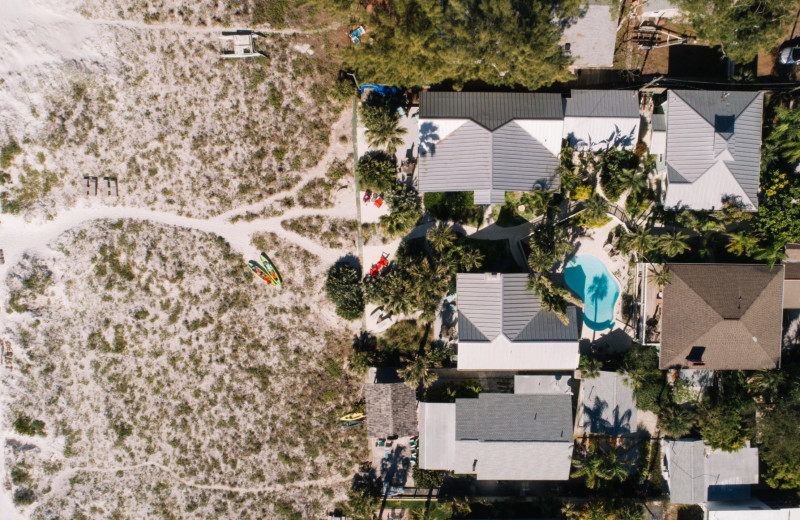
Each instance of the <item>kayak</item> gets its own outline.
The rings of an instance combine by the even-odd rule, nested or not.
[[[280,276],[272,263],[266,254],[262,252],[260,255],[260,258],[266,271],[271,278],[274,285],[278,286],[282,286],[282,280]]]
[[[339,421],[345,422],[350,421],[355,421],[362,420],[366,418],[366,414],[358,412],[354,412],[343,416],[339,418]]]
[[[343,421],[338,423],[338,426],[344,428],[357,426],[364,423],[364,420],[360,420],[356,421]]]
[[[247,264],[250,270],[257,276],[268,283],[268,284],[273,285],[273,280],[262,266],[256,262],[251,260]]]

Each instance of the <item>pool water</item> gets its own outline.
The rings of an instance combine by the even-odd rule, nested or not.
[[[619,285],[600,259],[591,255],[577,255],[568,262],[564,271],[565,281],[569,288],[577,294],[585,304],[583,315],[584,324],[593,331],[601,331],[614,327],[614,307],[620,292]]]

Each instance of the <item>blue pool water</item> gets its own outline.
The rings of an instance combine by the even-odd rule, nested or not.
[[[584,303],[583,318],[586,326],[595,331],[600,331],[614,327],[614,307],[620,291],[618,284],[601,260],[591,255],[579,255],[572,258],[567,264],[564,271],[565,282],[581,299]]]

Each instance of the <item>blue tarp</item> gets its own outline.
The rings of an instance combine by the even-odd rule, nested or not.
[[[382,85],[372,84],[365,84],[360,86],[359,90],[362,96],[365,89],[372,89],[374,93],[383,96],[391,96],[396,95],[398,91],[397,87],[393,86]]]

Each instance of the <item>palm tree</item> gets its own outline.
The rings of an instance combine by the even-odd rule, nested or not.
[[[578,469],[571,474],[571,478],[585,477],[585,484],[588,489],[595,489],[599,480],[609,480],[612,478],[605,466],[605,462],[602,454],[597,454],[596,445],[592,444],[587,451],[586,456],[582,459],[572,458],[572,462]]]
[[[596,194],[584,202],[585,209],[584,214],[587,221],[594,222],[600,221],[606,217],[606,213],[608,209],[608,201],[598,194]]]
[[[453,248],[446,256],[445,263],[453,268],[458,272],[468,272],[482,266],[485,258],[484,253],[476,247],[470,246],[461,246],[463,247]]]
[[[654,266],[650,266],[650,271],[653,275],[655,283],[660,287],[663,287],[671,283],[672,279],[672,274],[667,266],[663,265],[660,270],[656,270]]]
[[[746,255],[750,255],[758,249],[758,239],[754,237],[750,236],[743,232],[734,232],[728,234],[729,242],[727,248],[726,248],[728,252],[735,254],[739,256]]]
[[[397,113],[384,108],[378,112],[371,120],[372,125],[367,127],[365,134],[371,148],[375,149],[384,148],[391,156],[395,153],[398,147],[404,142],[401,136],[408,131],[399,125]]]
[[[580,516],[582,520],[609,520],[615,518],[614,514],[609,510],[607,503],[603,498],[593,497],[582,507],[581,515]]]
[[[757,251],[753,258],[766,262],[770,269],[772,269],[775,263],[780,260],[784,260],[788,257],[783,250],[785,243],[779,242],[772,242]]]
[[[768,402],[773,402],[775,398],[779,395],[782,387],[785,382],[786,378],[785,374],[781,372],[762,368],[751,377],[748,383],[750,391],[761,396]]]
[[[538,190],[528,194],[523,198],[522,202],[530,207],[535,216],[542,215],[548,216],[547,215],[559,208],[555,201],[555,193],[542,190]]]
[[[615,478],[619,478],[620,481],[624,481],[628,476],[628,469],[619,462],[615,452],[613,451],[607,454],[604,460],[605,464],[606,473],[610,475],[609,480],[613,480]]]
[[[655,237],[651,235],[650,230],[644,227],[639,228],[634,228],[631,232],[623,236],[622,238],[625,244],[629,245],[633,250],[644,256],[648,254],[653,250],[655,243]]]
[[[659,426],[667,435],[675,438],[679,438],[689,433],[694,423],[694,419],[692,415],[688,410],[676,405],[664,407],[659,415],[658,422]]]
[[[679,231],[660,236],[658,240],[658,243],[661,249],[667,256],[671,258],[684,252],[690,248],[686,240],[689,236]]]
[[[584,379],[595,379],[599,377],[602,366],[602,362],[595,358],[591,358],[586,356],[581,356],[580,362],[580,366],[581,374]]]
[[[426,236],[432,247],[437,253],[441,253],[453,246],[457,237],[452,227],[444,223],[440,223],[439,225],[432,227],[427,231]]]
[[[404,379],[405,383],[414,388],[420,385],[426,388],[430,386],[438,377],[430,365],[429,360],[425,354],[419,354],[411,359],[406,359],[407,364],[398,370],[398,374]]]
[[[616,175],[617,180],[623,188],[623,191],[630,190],[629,196],[638,196],[647,188],[646,176],[637,174],[636,170],[632,168],[624,168]]]

